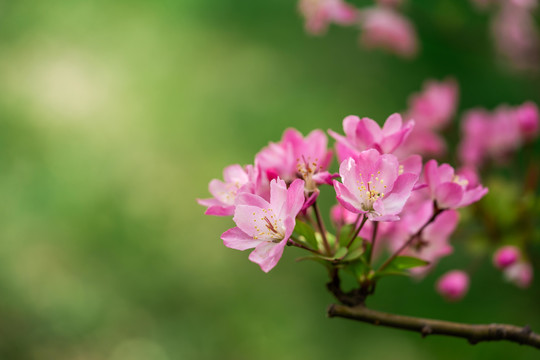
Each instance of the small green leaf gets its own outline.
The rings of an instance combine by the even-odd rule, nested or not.
[[[364,250],[362,246],[360,246],[353,250],[349,250],[349,251],[345,257],[344,256],[343,261],[351,261],[355,260],[359,258],[364,254]]]
[[[347,255],[348,249],[344,247],[342,247],[338,249],[334,256],[335,259],[339,259]]]
[[[298,236],[304,238],[301,240],[303,240],[308,244],[314,249],[318,249],[318,243],[316,238],[315,233],[312,227],[306,223],[299,220],[298,221],[297,219],[296,224],[294,231]]]
[[[429,262],[418,258],[407,256],[398,256],[384,269],[374,274],[373,278],[378,278],[391,275],[408,276],[410,275],[407,270],[412,268],[421,266],[425,266],[429,264]]]
[[[355,261],[351,262],[347,265],[346,270],[350,271],[358,281],[364,281],[371,270],[371,267],[366,263],[360,259]]]
[[[398,270],[403,270],[412,268],[416,267],[429,265],[429,262],[418,258],[407,256],[398,256],[390,263],[389,268],[392,268]]]
[[[339,237],[340,246],[346,246],[350,240],[351,235],[352,237],[353,226],[351,225],[346,225],[340,228]]]

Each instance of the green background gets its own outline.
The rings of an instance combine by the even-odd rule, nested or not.
[[[207,185],[226,165],[251,163],[256,152],[270,141],[277,141],[286,127],[294,127],[305,133],[315,128],[340,130],[343,117],[352,113],[382,121],[391,113],[405,109],[408,95],[419,90],[424,79],[454,76],[460,84],[460,109],[540,100],[539,76],[511,72],[495,58],[489,38],[487,15],[477,14],[466,0],[410,1],[407,9],[418,29],[423,51],[416,60],[406,61],[378,51],[366,52],[357,45],[357,30],[333,26],[325,37],[307,37],[293,0],[191,0],[117,1],[0,1],[0,359],[154,360],[179,359],[508,359],[538,359],[539,351],[509,343],[487,343],[471,346],[461,339],[431,337],[326,317],[324,312],[333,299],[325,290],[326,272],[316,263],[294,263],[302,252],[289,248],[277,267],[266,275],[247,259],[248,254],[225,248],[218,236],[233,224],[229,218],[207,217],[194,199],[208,197]],[[448,304],[433,291],[434,281],[447,269],[470,266],[465,229],[461,228],[453,238],[457,253],[447,258],[421,283],[402,278],[384,280],[368,304],[380,310],[475,323],[506,322],[540,329],[540,285],[523,291],[504,282],[485,256],[477,262],[469,295],[460,303]],[[533,154],[519,153],[516,159],[537,158],[538,146]],[[322,204],[330,205],[332,194],[329,188]]]

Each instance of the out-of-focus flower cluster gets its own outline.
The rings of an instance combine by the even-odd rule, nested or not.
[[[540,58],[540,34],[533,15],[538,5],[538,0],[472,0],[475,5],[480,9],[492,12],[491,27],[491,34],[497,50],[511,65],[518,69],[538,69]]]
[[[236,226],[223,233],[222,239],[227,247],[240,250],[254,249],[248,258],[267,272],[275,266],[281,257],[286,245],[295,246],[310,252],[314,258],[328,266],[351,271],[361,284],[403,272],[422,279],[444,257],[454,252],[450,239],[459,222],[458,210],[477,202],[489,191],[480,182],[478,172],[482,163],[490,158],[500,159],[503,155],[508,156],[526,141],[530,141],[537,135],[539,124],[538,110],[535,104],[528,102],[516,107],[502,106],[491,113],[484,110],[470,110],[463,118],[463,140],[458,150],[464,167],[458,170],[446,163],[439,164],[434,158],[426,161],[421,157],[446,155],[448,148],[440,132],[449,126],[457,110],[458,86],[454,79],[442,81],[427,81],[421,92],[410,96],[408,107],[402,114],[394,113],[387,118],[382,127],[372,119],[349,116],[343,120],[343,134],[332,130],[327,131],[335,141],[335,152],[339,167],[339,173],[329,172],[333,154],[329,148],[326,133],[316,129],[305,137],[295,129],[287,129],[279,142],[269,144],[256,154],[252,166],[231,165],[224,169],[223,180],[211,180],[209,187],[212,198],[199,200],[206,208],[207,215],[232,216]],[[506,246],[497,251],[493,259],[495,266],[503,271],[506,279],[520,287],[527,287],[532,281],[532,267],[518,247]],[[436,284],[437,291],[448,300],[460,300],[469,288],[469,275],[459,269],[444,275]],[[335,191],[337,202],[328,212],[334,231],[328,231],[317,203],[320,191]]]
[[[398,10],[402,0],[380,0],[370,7],[358,8],[342,0],[300,0],[298,4],[299,11],[305,19],[305,27],[307,32],[313,35],[320,35],[325,33],[329,25],[333,23],[344,26],[352,26],[360,29],[359,41],[365,48],[381,48],[404,57],[413,57],[418,52],[418,43],[415,29],[411,22]]]
[[[308,33],[314,35],[323,35],[332,23],[343,26],[355,27],[360,30],[359,43],[366,48],[379,48],[406,58],[414,57],[418,53],[419,47],[418,37],[413,24],[400,10],[405,1],[399,0],[375,0],[372,6],[358,8],[343,0],[299,0],[298,7],[301,14],[305,20],[305,28]],[[538,5],[538,0],[471,0],[476,7],[483,11],[488,11],[492,14],[490,29],[497,52],[513,66],[518,69],[537,69],[540,62],[540,34],[533,15]]]

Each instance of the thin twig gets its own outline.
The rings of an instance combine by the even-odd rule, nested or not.
[[[318,207],[317,202],[314,202],[312,206],[314,210],[316,217],[317,222],[320,230],[323,242],[323,245],[325,249],[327,255],[331,255],[332,253],[327,239],[325,227]]]
[[[371,261],[375,247],[376,238],[377,234],[378,226],[379,222],[375,221],[374,223],[373,221],[373,229],[371,246],[371,250],[368,255],[368,259],[367,260],[369,265],[371,265]]]
[[[434,201],[434,207],[433,214],[429,220],[414,234],[410,236],[410,238],[395,252],[385,261],[377,271],[381,271],[387,267],[394,259],[416,239],[420,237],[424,229],[436,219],[438,215],[442,213],[445,209],[439,209]]]
[[[531,331],[529,326],[521,327],[503,324],[490,324],[476,325],[437,320],[391,314],[370,309],[362,305],[352,307],[342,305],[334,304],[329,307],[328,312],[328,317],[340,317],[368,323],[412,331],[418,332],[424,337],[430,335],[444,335],[463,338],[467,339],[472,344],[484,341],[499,341],[504,340],[534,347],[540,349],[540,335]]]
[[[348,250],[358,235],[361,230],[368,219],[366,215],[364,215],[361,223],[358,227],[353,234],[346,247]],[[357,224],[357,223],[358,222],[354,223]]]

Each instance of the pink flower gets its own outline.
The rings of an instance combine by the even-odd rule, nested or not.
[[[537,69],[539,57],[539,45],[540,37],[535,20],[527,6],[519,6],[512,2],[508,1],[502,3],[499,11],[493,19],[492,26],[492,33],[497,49],[502,56],[509,60],[510,64],[519,69]]]
[[[531,264],[526,262],[519,262],[507,267],[504,271],[504,275],[506,280],[521,288],[527,288],[531,285],[533,278],[533,269]]]
[[[284,181],[280,179],[273,179],[270,184],[271,193],[269,202],[257,195],[243,193],[238,196],[237,203],[233,219],[237,226],[223,233],[221,237],[227,247],[238,250],[255,249],[249,256],[250,260],[258,264],[264,272],[270,271],[277,263],[281,257],[285,246],[295,228],[295,219],[301,209],[304,202],[304,182],[298,179],[292,182],[288,190]]]
[[[493,265],[499,269],[504,269],[512,265],[518,261],[521,256],[521,253],[518,247],[512,246],[505,246],[498,249],[495,253],[493,257]]]
[[[426,163],[424,170],[424,176],[431,196],[436,202],[439,209],[460,208],[468,205],[481,199],[488,191],[488,189],[463,176],[456,175],[453,168],[447,164],[443,164],[439,167],[436,160],[431,160]]]
[[[332,22],[343,25],[352,25],[356,20],[357,16],[357,12],[354,6],[348,4],[341,0],[299,0],[299,10],[306,20],[305,27],[307,32],[314,35],[318,35],[326,32],[328,25]]]
[[[522,136],[526,139],[529,140],[535,137],[538,133],[540,125],[539,114],[538,107],[533,102],[527,102],[516,108],[516,113],[517,121],[519,125]]]
[[[273,179],[279,177],[289,183],[301,176],[305,181],[306,189],[312,191],[316,190],[316,185],[324,183],[331,184],[332,175],[326,171],[331,161],[332,156],[332,152],[327,149],[327,136],[320,130],[314,130],[309,135],[304,138],[301,133],[294,129],[287,129],[284,133],[280,143],[271,143],[256,155],[255,164],[266,174],[269,179]]]
[[[464,164],[477,167],[483,163],[487,158],[491,158],[498,162],[503,162],[526,140],[530,140],[538,133],[539,122],[538,107],[533,103],[527,102],[519,106],[514,107],[504,106],[500,106],[490,113],[483,109],[475,109],[466,113],[462,122],[463,140],[459,147],[459,153],[460,159]]]
[[[407,117],[415,120],[415,129],[440,129],[449,123],[457,108],[458,88],[456,81],[452,79],[448,79],[444,81],[437,81],[431,80],[426,82],[422,92],[417,94],[413,94],[409,100],[409,108]]]
[[[450,301],[459,301],[465,296],[468,291],[469,285],[469,276],[463,271],[458,270],[454,270],[444,274],[438,281],[436,285],[437,292],[446,299]]]
[[[251,182],[256,176],[255,169],[249,165],[244,168],[242,166],[235,164],[225,168],[223,172],[224,182],[217,179],[212,180],[209,185],[209,191],[213,196],[213,198],[197,200],[200,205],[207,206],[206,215],[227,216],[233,215],[235,207],[235,201],[238,193],[242,191],[248,191],[246,188],[253,184]]]
[[[344,119],[343,124],[345,137],[330,130],[329,133],[336,141],[337,155],[340,162],[350,157],[356,156],[362,151],[372,148],[376,149],[381,153],[392,153],[406,138],[411,131],[414,125],[414,121],[410,121],[403,125],[402,116],[396,113],[389,116],[382,128],[374,121],[368,118],[360,118],[356,116],[349,116]]]
[[[396,157],[390,154],[381,155],[377,150],[371,149],[362,152],[357,156],[343,161],[340,166],[340,174],[343,184],[334,180],[334,187],[336,191],[338,201],[348,210],[355,213],[362,213],[366,214],[371,221],[393,221],[400,220],[398,216],[409,196],[419,176],[415,173],[401,173],[399,163]]]
[[[418,47],[415,30],[410,21],[400,14],[388,7],[383,7],[379,6],[360,12],[360,19],[362,31],[360,39],[361,43],[367,48],[382,48],[401,56],[406,57],[411,57],[417,54]]]

